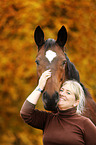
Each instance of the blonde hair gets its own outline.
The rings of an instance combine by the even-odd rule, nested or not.
[[[73,80],[67,80],[69,81],[65,81],[63,84],[63,86],[68,84],[70,88],[70,90],[74,93],[76,101],[77,100],[79,100],[79,105],[77,107],[77,111],[75,111],[79,114],[82,114],[84,111],[85,101],[85,97],[84,92],[82,87],[77,81]]]

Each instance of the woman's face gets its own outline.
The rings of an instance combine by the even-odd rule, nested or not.
[[[60,90],[59,95],[59,99],[58,106],[60,110],[64,110],[75,107],[76,106],[79,104],[79,100],[77,100],[75,99],[75,95],[71,90],[68,84],[67,84],[63,86],[62,87]]]

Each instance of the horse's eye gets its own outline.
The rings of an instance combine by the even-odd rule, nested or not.
[[[65,59],[62,63],[62,65],[65,65],[66,64],[66,60]]]
[[[39,60],[37,60],[35,61],[38,66],[40,64]]]

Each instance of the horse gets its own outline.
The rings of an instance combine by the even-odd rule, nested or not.
[[[59,99],[59,91],[64,81],[69,80],[73,80],[73,79],[79,82],[81,85],[84,91],[86,97],[85,110],[82,115],[83,115],[89,118],[96,124],[96,104],[94,100],[92,98],[89,92],[85,87],[80,81],[80,78],[79,73],[75,66],[69,59],[66,53],[65,52],[65,46],[67,39],[67,31],[65,27],[66,26],[62,26],[58,32],[57,36],[57,40],[51,39],[44,40],[44,33],[40,26],[37,26],[34,33],[34,39],[38,48],[38,53],[36,57],[37,70],[37,74],[38,78],[39,79],[42,73],[46,70],[51,69],[52,75],[52,77],[48,79],[46,85],[42,94],[42,99],[44,104],[44,108],[47,110],[55,112],[57,111],[57,103]]]

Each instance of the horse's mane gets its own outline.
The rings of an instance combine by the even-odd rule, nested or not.
[[[69,59],[66,53],[64,53],[67,61],[67,67],[66,74],[68,78],[68,80],[75,80],[79,82],[83,89],[86,96],[91,96],[87,88],[85,88],[85,86],[80,82],[80,78],[79,73],[75,66]]]
[[[45,41],[45,46],[44,47],[47,52],[48,48],[53,48],[51,47],[55,46],[56,42],[55,44],[56,41],[54,39],[50,39],[50,38]]]
[[[66,53],[64,53],[67,61],[67,65],[66,74],[68,78],[68,80],[73,80],[73,79],[79,82],[80,84],[80,80],[79,73],[75,67],[75,66],[69,59]]]

